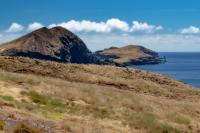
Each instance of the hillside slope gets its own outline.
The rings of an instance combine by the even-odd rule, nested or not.
[[[64,64],[19,57],[0,57],[0,130],[12,131],[19,127],[20,124],[24,124],[28,129],[37,132],[49,132],[64,133],[68,132],[77,133],[92,133],[96,132],[105,133],[139,133],[172,132],[176,133],[181,132],[199,132],[200,122],[200,91],[173,79],[162,75],[130,68],[121,68],[109,66],[88,65]]]

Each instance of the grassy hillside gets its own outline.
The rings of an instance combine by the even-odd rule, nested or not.
[[[79,133],[129,133],[140,132],[153,133],[157,132],[164,133],[170,132],[174,133],[183,132],[198,132],[200,127],[200,91],[171,78],[157,74],[128,68],[120,68],[109,66],[86,65],[68,64],[62,64],[51,62],[47,62],[25,58],[4,57],[0,57],[0,130],[7,132],[17,132],[21,130],[25,130],[33,132],[53,132],[64,133],[68,132]]]

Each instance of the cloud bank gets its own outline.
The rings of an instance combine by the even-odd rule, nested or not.
[[[162,26],[149,25],[148,23],[144,22],[144,23],[136,21],[134,21],[132,22],[132,26],[128,26],[130,25],[126,22],[116,18],[112,18],[110,19],[109,19],[105,22],[97,22],[86,20],[79,21],[73,20],[70,21],[57,24],[52,24],[48,26],[51,28],[57,26],[61,26],[68,29],[73,31],[76,32],[95,32],[106,33],[119,31],[124,32],[135,32],[140,31],[149,32],[154,32],[160,30],[164,29],[163,28]]]
[[[87,32],[105,33],[120,32],[131,33],[140,32],[149,33],[153,33],[160,30],[163,30],[163,27],[160,25],[155,25],[149,24],[146,22],[133,21],[131,25],[130,25],[125,21],[121,20],[117,18],[112,18],[105,21],[98,22],[87,20],[80,20],[82,21],[72,20],[60,23],[54,24],[56,23],[48,25],[47,27],[51,28],[53,27],[60,26],[70,30],[74,32],[82,32],[89,33]],[[44,25],[38,22],[34,22],[30,24],[27,25],[29,26],[23,26],[17,23],[13,23],[9,28],[7,31],[8,32],[18,32],[23,30],[24,28],[25,27],[26,31],[33,31],[38,29],[42,27],[44,27]]]
[[[133,24],[130,30],[131,32],[138,31],[152,32],[160,30],[163,30],[163,27],[159,25],[160,26],[150,25],[149,24],[145,22],[146,23],[143,23],[136,21],[131,22],[133,23]]]
[[[156,25],[150,24],[146,22],[132,21],[132,24],[129,25],[126,21],[121,20],[117,18],[112,18],[105,21],[98,22],[94,21],[86,20],[76,21],[78,20],[72,20],[60,23],[55,23],[47,25],[44,25],[38,22],[34,22],[30,24],[27,25],[29,26],[24,26],[19,24],[15,22],[10,25],[10,27],[5,31],[9,33],[14,33],[23,31],[25,29],[30,32],[38,29],[42,27],[46,26],[49,28],[60,26],[70,30],[70,31],[78,33],[80,32],[85,33],[93,32],[98,33],[117,33],[119,32],[128,34],[131,33],[155,33],[158,31],[164,30],[164,27],[161,25]],[[179,34],[199,34],[200,32],[200,28],[196,27],[191,25],[191,26],[177,30]],[[162,33],[166,33],[165,31]],[[176,34],[176,29],[175,32]]]
[[[129,30],[129,28],[128,23],[127,23],[124,21],[122,21],[118,19],[110,19],[105,22],[97,22],[86,20],[79,21],[71,20],[72,21],[65,22],[58,24],[51,24],[49,27],[61,26],[75,32],[97,32],[106,33],[116,31],[121,31],[128,32]]]

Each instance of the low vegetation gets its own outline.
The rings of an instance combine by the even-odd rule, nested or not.
[[[36,129],[23,124],[16,126],[13,132],[14,133],[42,133],[40,131]]]
[[[159,122],[153,114],[145,113],[147,114],[143,114],[139,119],[139,122],[138,122],[141,127],[144,127],[148,129],[152,132],[163,133],[179,133],[180,131],[178,129],[174,128],[168,124],[167,123],[163,123]]]
[[[2,120],[0,120],[0,131],[4,130],[5,126],[5,122]]]
[[[81,132],[86,133],[101,132],[116,133],[120,132],[133,133],[135,132],[158,133],[198,132],[200,125],[200,106],[199,101],[200,95],[200,91],[173,79],[161,75],[128,68],[119,68],[107,66],[83,65],[70,64],[66,65],[50,62],[45,62],[23,58],[14,58],[2,59],[1,56],[0,61],[5,62],[9,60],[12,65],[5,67],[0,63],[0,77],[0,119],[7,117],[11,120],[15,121],[26,121],[31,128],[36,129],[45,129],[44,133],[49,131],[70,132]],[[40,124],[34,126],[35,122]],[[15,129],[16,126],[10,128]],[[8,123],[11,121],[4,121]]]
[[[58,112],[64,112],[65,106],[62,102],[63,101],[56,99],[52,99],[54,98],[43,95],[40,94],[35,91],[30,91],[28,94],[28,95],[32,102],[37,103],[35,104],[43,105],[41,106],[40,106],[41,107],[47,111],[48,110]],[[38,107],[39,107],[39,106],[36,106]]]
[[[3,95],[0,95],[0,98],[6,101],[13,101],[15,99],[11,96]]]

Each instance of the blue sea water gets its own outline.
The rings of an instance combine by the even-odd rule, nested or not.
[[[184,52],[179,53],[173,52],[163,52],[158,54],[160,54],[160,56],[165,56],[167,60],[167,63],[163,64],[154,65],[150,65],[136,66],[137,68],[150,71],[156,72],[162,74],[164,74],[177,79],[185,83],[192,85],[192,86],[200,88],[200,52],[198,53],[193,52],[193,53]]]

